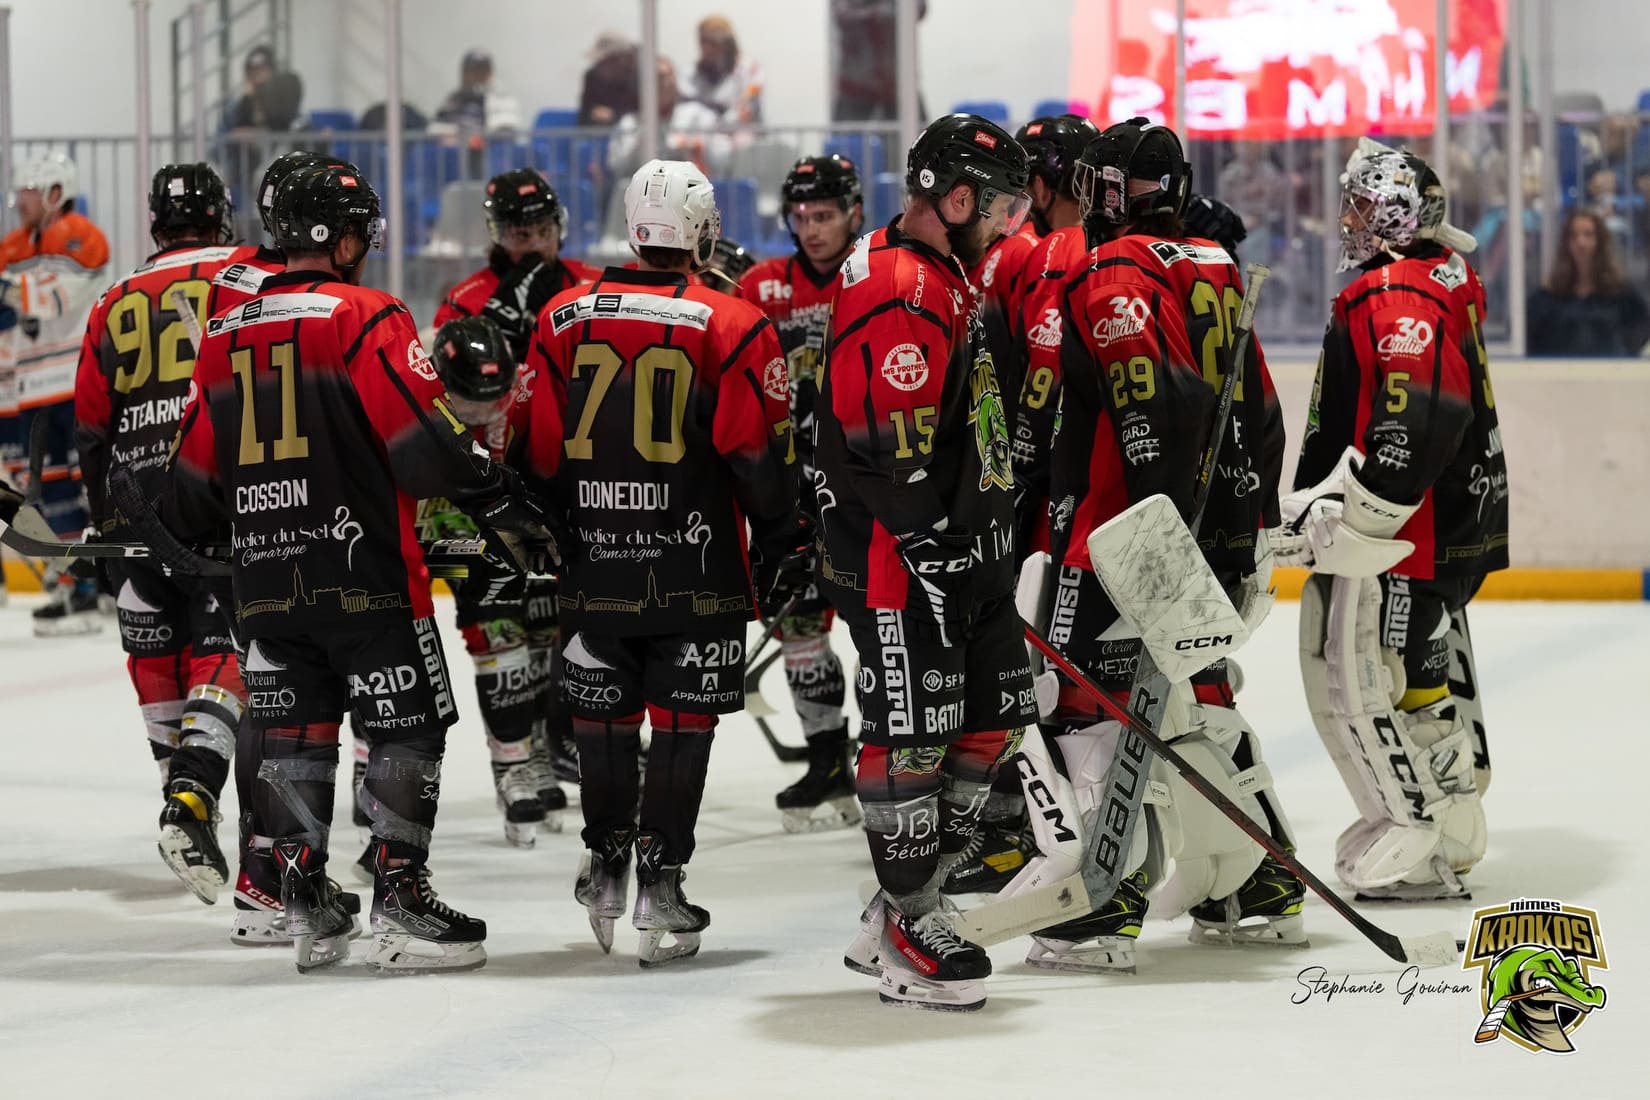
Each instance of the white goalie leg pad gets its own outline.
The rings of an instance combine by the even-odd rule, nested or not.
[[[1262,529],[1257,532],[1255,558],[1256,566],[1255,571],[1243,578],[1233,604],[1251,636],[1271,612],[1277,598],[1273,578],[1275,558],[1270,531]]]
[[[1022,619],[1042,631],[1047,631],[1050,619],[1049,607],[1052,585],[1052,559],[1047,552],[1039,551],[1030,555],[1022,565],[1016,584],[1015,605]],[[1046,657],[1027,639],[1027,649],[1039,716],[1045,720],[1053,716],[1058,697],[1058,675],[1052,668],[1046,668]]]
[[[1087,838],[1098,826],[1098,816],[1106,798],[1104,786],[1123,728],[1116,721],[1105,721],[1059,736],[1058,743]],[[1163,813],[1170,801],[1169,788],[1156,774],[1161,762],[1154,760],[1142,798],[1142,816],[1130,841],[1129,854],[1123,862],[1121,878],[1145,867],[1150,884],[1162,882],[1179,839],[1164,832],[1175,827],[1174,818]],[[1175,737],[1185,730],[1189,689],[1182,683],[1171,688],[1169,706],[1165,712],[1163,737]]]
[[[1450,657],[1448,680],[1457,715],[1471,737],[1475,756],[1474,779],[1480,798],[1486,794],[1491,777],[1491,771],[1483,709],[1470,634],[1464,609],[1451,613],[1449,629],[1446,636]]]
[[[1212,662],[1239,648],[1248,638],[1248,629],[1210,567],[1174,505],[1167,497],[1157,493],[1137,503],[1091,532],[1086,545],[1097,576],[1116,608],[1170,682],[1183,681]]]
[[[1340,733],[1335,709],[1330,698],[1328,663],[1324,653],[1327,622],[1327,600],[1334,580],[1326,576],[1309,576],[1301,592],[1299,627],[1301,671],[1310,714],[1314,725],[1346,787],[1353,797],[1360,815],[1360,823],[1385,820],[1385,813],[1374,782],[1356,756],[1355,748]]]
[[[1358,780],[1352,791],[1369,826],[1355,826],[1343,833],[1337,845],[1337,872],[1348,885],[1360,889],[1443,881],[1443,868],[1457,872],[1470,868],[1483,854],[1486,838],[1481,806],[1473,780],[1471,742],[1448,700],[1411,715],[1395,710],[1393,677],[1378,640],[1380,589],[1377,580],[1337,577],[1332,583],[1324,624],[1323,659],[1331,730],[1345,752],[1350,768],[1342,768]]]
[[[1172,918],[1207,899],[1225,897],[1240,888],[1257,869],[1265,852],[1174,770],[1154,760],[1154,779],[1160,775],[1169,788],[1171,802],[1166,812],[1176,818],[1179,841],[1173,876],[1164,886],[1157,902]],[[1292,840],[1288,824],[1272,792],[1273,782],[1252,727],[1237,709],[1194,704],[1190,716],[1192,731],[1174,742],[1173,748],[1265,831],[1271,832],[1269,807],[1282,827],[1286,844]],[[1236,763],[1239,755],[1249,764],[1245,767]]]
[[[1078,872],[1085,850],[1082,816],[1072,784],[1055,766],[1044,735],[1039,728],[1029,728],[1015,759],[1038,852],[999,893],[998,897],[1012,897],[1062,880]]]

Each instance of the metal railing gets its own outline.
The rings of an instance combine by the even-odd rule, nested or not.
[[[195,0],[188,11],[172,20],[169,26],[170,41],[173,154],[178,159],[191,153],[191,146],[185,144],[185,135],[201,137],[215,129],[237,92],[237,60],[257,45],[269,45],[280,59],[291,58],[291,0],[245,0],[237,6],[234,0]]]

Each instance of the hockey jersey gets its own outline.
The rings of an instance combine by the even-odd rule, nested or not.
[[[1092,571],[1085,540],[1092,530],[1136,502],[1157,492],[1167,495],[1189,522],[1198,467],[1209,440],[1242,295],[1241,278],[1226,252],[1216,243],[1199,239],[1170,240],[1131,233],[1097,247],[1086,270],[1066,282],[1062,295],[1062,404],[1052,449],[1050,541],[1058,563]],[[1280,435],[1272,449],[1281,455],[1281,416],[1258,338],[1249,344],[1197,538],[1212,569],[1235,577],[1253,572],[1256,535],[1276,494],[1282,467],[1267,454],[1268,424]]]
[[[543,479],[578,547],[565,555],[557,599],[566,629],[616,636],[663,635],[736,628],[756,615],[746,560],[745,523],[765,553],[780,555],[794,547],[799,523],[785,364],[773,325],[747,302],[688,282],[683,275],[608,267],[593,285],[563,292],[541,312],[527,368],[533,375],[525,459],[532,474]]]
[[[1398,504],[1421,504],[1397,534],[1417,547],[1393,572],[1420,579],[1465,577],[1505,568],[1508,563],[1508,478],[1482,334],[1486,295],[1476,273],[1460,255],[1435,244],[1420,255],[1397,260],[1384,255],[1336,297],[1324,340],[1294,487],[1314,486],[1329,474],[1349,444],[1365,453],[1358,479],[1376,495]]]
[[[285,269],[285,257],[281,251],[261,246],[240,246],[235,249],[226,265],[212,277],[213,294],[210,315],[217,316],[258,293],[265,279]]]
[[[561,258],[546,264],[535,256],[519,264],[496,262],[464,279],[450,290],[438,308],[433,323],[435,328],[460,317],[481,315],[484,311],[501,326],[519,365],[526,358],[539,313],[552,297],[571,287],[592,282],[599,274],[598,269],[576,260]]]
[[[813,488],[815,466],[813,440],[819,376],[832,304],[841,282],[840,267],[823,274],[814,271],[801,253],[767,260],[752,267],[740,282],[740,297],[756,306],[775,327],[785,359],[790,386],[790,412],[796,435],[799,483],[804,511],[812,518],[817,517]]]
[[[899,231],[896,224],[862,237],[844,265],[832,319],[816,424],[816,482],[820,514],[822,591],[835,603],[929,614],[925,600],[907,601],[909,575],[896,551],[897,537],[935,527],[976,539],[976,595],[983,601],[1007,595],[1013,588],[1013,490],[1007,410],[975,293],[958,261]]]
[[[492,499],[502,493],[503,477],[442,402],[445,390],[421,345],[405,304],[383,292],[291,270],[267,277],[257,295],[209,322],[180,432],[170,494],[163,498],[163,519],[190,538],[212,527],[225,500],[233,515],[235,612],[250,638],[313,633],[335,627],[364,629],[432,614],[428,575],[414,529],[417,499],[443,495],[462,503]]]

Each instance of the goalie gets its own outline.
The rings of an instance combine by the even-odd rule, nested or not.
[[[1490,774],[1465,609],[1487,573],[1507,566],[1508,481],[1481,330],[1486,296],[1477,275],[1459,254],[1477,243],[1446,221],[1447,195],[1435,172],[1421,158],[1365,139],[1351,157],[1341,178],[1342,269],[1362,272],[1336,299],[1326,333],[1293,492],[1282,505],[1291,532],[1279,546],[1279,559],[1305,564],[1314,572],[1302,596],[1300,659],[1315,724],[1357,803],[1361,818],[1337,840],[1337,874],[1364,899],[1426,900],[1470,897],[1462,877],[1483,856],[1487,837],[1480,799]]]
[[[1101,581],[1094,570],[1123,555],[1153,561],[1159,574],[1183,564],[1206,577],[1214,603],[1248,609],[1234,635],[1241,642],[1270,603],[1263,523],[1275,522],[1278,461],[1276,401],[1258,344],[1246,356],[1195,546],[1185,534],[1200,460],[1218,403],[1242,295],[1238,272],[1217,242],[1187,237],[1182,220],[1192,175],[1175,133],[1137,118],[1111,127],[1088,145],[1075,165],[1074,185],[1093,263],[1066,282],[1061,294],[1063,403],[1052,449],[1050,492],[1051,576],[1040,586],[1048,639],[1105,690],[1126,698],[1138,665],[1145,604],[1122,606],[1145,587]],[[1091,898],[1095,911],[1037,932],[1027,962],[1034,966],[1095,972],[1130,971],[1148,896],[1170,913],[1192,912],[1194,942],[1305,944],[1299,913],[1304,887],[1160,761],[1151,767],[1144,808],[1119,832],[1121,881],[1110,899]],[[1161,735],[1285,846],[1293,844],[1253,730],[1234,706],[1235,676],[1226,659],[1185,661],[1175,650],[1204,654],[1207,637],[1189,637],[1156,661],[1173,685]],[[1072,685],[1062,683],[1053,719],[1058,749],[1088,833],[1111,824],[1106,792],[1112,788],[1123,731]],[[1167,544],[1091,553],[1091,536],[1120,514],[1152,507],[1157,494],[1160,516],[1188,549],[1177,561]],[[1174,632],[1195,612],[1195,600],[1165,601],[1152,625]],[[1061,846],[1033,813],[1039,848],[1047,857]],[[1032,803],[1035,761],[1021,768]],[[1147,644],[1157,656],[1158,629],[1146,629]],[[1038,583],[1022,576],[1022,593]]]

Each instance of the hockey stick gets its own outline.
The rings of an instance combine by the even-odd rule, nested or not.
[[[228,562],[204,556],[186,547],[164,524],[145,497],[135,477],[127,467],[119,467],[109,475],[110,496],[138,537],[152,552],[153,557],[176,573],[198,577],[228,577],[233,570]]]
[[[747,663],[744,684],[746,711],[754,720],[770,748],[781,762],[793,763],[807,760],[807,746],[790,746],[780,741],[767,721],[778,713],[761,693],[760,682],[767,669],[783,655],[781,646],[759,657],[768,642],[774,638],[784,620],[793,613],[800,600],[800,596],[792,596],[764,626],[763,632],[751,648],[751,657]]]
[[[1499,1037],[1506,1015],[1513,1003],[1549,992],[1547,988],[1537,988],[1510,994],[1497,1001],[1486,1014],[1475,1033],[1474,1039],[1475,1043],[1488,1043]]]
[[[184,326],[193,350],[198,357],[203,342],[203,331],[197,314],[184,290],[174,289],[171,295],[172,302],[181,322]]]
[[[1100,785],[1103,801],[1094,818],[1078,874],[1041,888],[982,907],[971,919],[969,938],[983,946],[1090,912],[1116,893],[1139,821],[1151,758],[1147,735],[1162,728],[1171,684],[1159,669],[1148,647],[1142,646],[1129,697],[1128,715],[1112,761]],[[1189,529],[1194,543],[1211,487],[1216,458],[1230,419],[1240,374],[1252,336],[1252,326],[1261,288],[1270,272],[1264,265],[1250,264],[1236,329],[1206,448],[1195,479]],[[1049,647],[1030,623],[1026,626],[1028,638],[1047,655]]]
[[[31,422],[28,451],[27,472],[28,482],[25,488],[22,505],[34,512],[40,527],[39,534],[50,532],[51,528],[40,512],[44,485],[43,473],[48,443],[49,422],[42,409]],[[25,556],[23,562],[44,589],[48,564]]]

